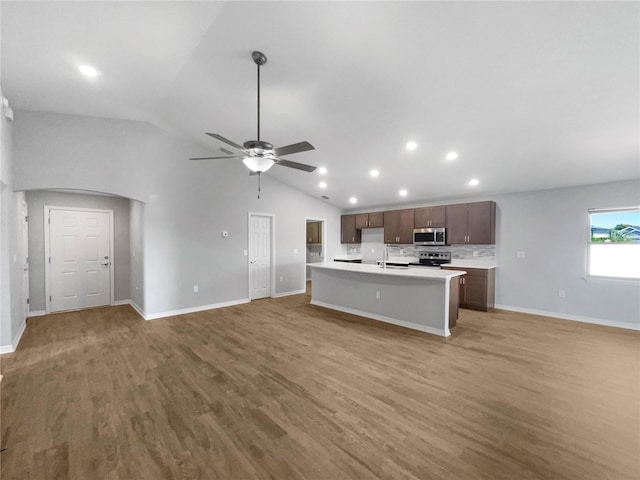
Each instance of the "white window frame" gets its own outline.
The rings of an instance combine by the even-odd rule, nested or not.
[[[591,242],[591,214],[619,213],[640,211],[640,206],[633,206],[631,207],[609,208],[598,209],[594,208],[588,209],[588,241],[586,251],[586,277],[588,280],[607,281],[640,284],[640,277],[625,277],[601,275],[595,275],[591,274],[591,245],[607,245],[607,242]],[[624,244],[634,244],[640,247],[640,243],[634,242],[621,242]],[[617,242],[609,245],[616,245]]]

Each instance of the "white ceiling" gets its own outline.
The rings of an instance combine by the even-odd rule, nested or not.
[[[595,183],[640,177],[640,2],[54,2],[1,2],[2,86],[14,108],[148,121],[183,134],[201,144],[192,154],[220,154],[221,144],[203,133],[216,132],[239,143],[256,137],[256,68],[250,52],[261,49],[269,59],[262,69],[262,139],[278,146],[308,140],[317,150],[293,155],[287,159],[328,168],[327,176],[275,166],[267,174],[314,196],[327,195],[335,206],[354,209],[347,199],[355,194],[358,208]],[[77,73],[80,62],[96,66],[101,75],[91,81]],[[446,152],[454,150],[460,155],[456,161],[445,161]],[[411,139],[420,145],[413,153],[403,147]],[[410,191],[406,200],[398,197],[400,187]],[[381,175],[375,180],[367,173],[375,167]],[[470,178],[480,179],[477,187],[466,185]],[[329,184],[324,192],[317,187],[321,179]]]

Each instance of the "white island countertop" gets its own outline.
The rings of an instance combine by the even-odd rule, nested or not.
[[[344,263],[342,262],[325,262],[323,263],[316,263],[308,264],[310,267],[333,270],[354,272],[390,276],[394,276],[440,280],[445,281],[454,277],[464,275],[465,271],[442,270],[435,268],[417,266],[403,267],[387,266],[386,269],[381,266],[370,264]]]

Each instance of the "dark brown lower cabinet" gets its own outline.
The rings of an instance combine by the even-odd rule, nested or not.
[[[443,266],[442,269],[462,271],[467,271],[465,275],[456,278],[459,284],[459,304],[460,308],[465,308],[484,311],[494,308],[495,302],[495,269],[480,269],[457,267]]]

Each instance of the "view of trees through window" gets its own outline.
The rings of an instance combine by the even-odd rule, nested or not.
[[[597,213],[591,213],[591,242],[640,242],[640,210],[636,211],[620,211]]]

